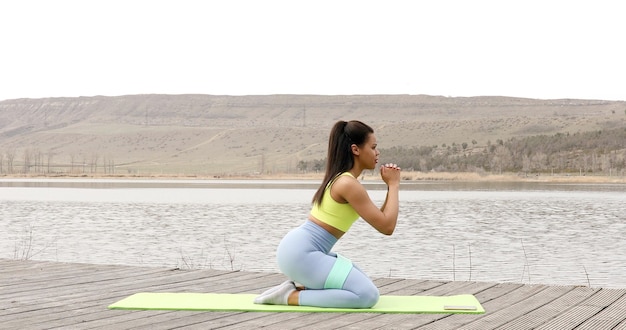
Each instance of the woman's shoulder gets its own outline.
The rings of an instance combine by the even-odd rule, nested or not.
[[[356,185],[361,185],[359,181],[349,172],[344,172],[339,175],[338,175],[334,181],[333,185],[336,186],[346,186],[348,187]]]

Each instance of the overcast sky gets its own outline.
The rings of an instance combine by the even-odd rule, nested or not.
[[[533,0],[516,1],[456,0],[409,1],[327,0],[304,1],[250,0],[199,1],[176,0],[111,0],[101,1],[75,0],[9,0],[0,2],[0,99],[141,94],[151,93],[180,94],[195,93],[221,95],[280,94],[421,94],[451,96],[497,95],[547,99],[564,98],[626,100],[626,6],[623,1]]]

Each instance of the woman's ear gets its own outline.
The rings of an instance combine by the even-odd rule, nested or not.
[[[353,155],[359,156],[360,151],[359,150],[358,146],[356,144],[352,144],[351,147],[351,148]]]

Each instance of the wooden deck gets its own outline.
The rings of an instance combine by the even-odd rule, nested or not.
[[[567,329],[626,329],[626,289],[608,289],[568,286],[525,285],[512,283],[454,282],[381,278],[375,280],[382,294],[411,295],[447,295],[469,293],[474,294],[488,311],[483,315],[441,314],[295,313],[221,312],[147,311],[107,310],[108,305],[136,292],[206,292],[257,293],[283,281],[284,277],[279,274],[210,270],[188,270],[32,261],[0,260],[0,329],[218,329],[290,329],[299,328],[322,329]]]

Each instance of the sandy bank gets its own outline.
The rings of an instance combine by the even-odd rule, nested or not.
[[[402,172],[402,181],[449,181],[472,182],[543,182],[566,183],[605,183],[626,184],[626,176],[581,175],[547,174],[482,174],[470,172]],[[319,180],[323,179],[323,173],[277,173],[273,174],[251,174],[247,175],[241,174],[219,175],[138,175],[116,174],[112,175],[94,174],[79,174],[73,175],[69,174],[57,175],[4,175],[0,178],[47,178],[87,178],[96,179],[100,178],[113,179],[135,179],[139,180],[160,179],[200,179],[204,180],[219,179],[226,180],[230,179],[237,180]],[[360,178],[365,181],[372,180],[379,180],[380,176],[375,171],[368,171]]]

